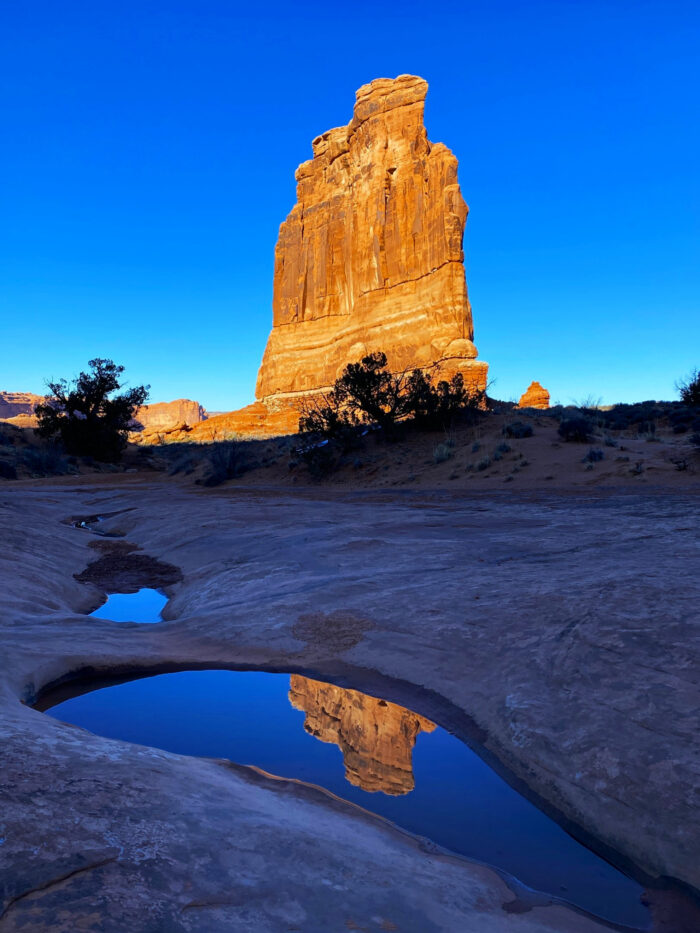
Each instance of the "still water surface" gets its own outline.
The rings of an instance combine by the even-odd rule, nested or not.
[[[396,704],[296,675],[210,670],[158,675],[99,689],[61,703],[48,710],[50,715],[108,737],[188,755],[227,758],[241,764],[253,764],[271,773],[319,785],[455,852],[498,867],[533,888],[564,899],[605,919],[639,928],[647,928],[650,915],[640,902],[641,887],[585,848],[507,784],[465,744],[432,722]]]
[[[89,614],[97,618],[119,622],[130,621],[152,623],[162,621],[161,612],[168,600],[167,596],[158,589],[142,588],[136,592],[127,594],[121,593],[109,594],[105,603]]]

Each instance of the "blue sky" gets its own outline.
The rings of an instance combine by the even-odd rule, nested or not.
[[[471,210],[465,240],[467,278],[480,357],[490,362],[494,396],[511,399],[538,378],[562,404],[592,396],[606,402],[675,397],[674,381],[700,363],[700,6],[695,2],[599,2],[595,0],[383,4],[267,3],[259,8],[220,0],[23,2],[4,4],[0,17],[0,101],[3,142],[0,148],[0,389],[42,392],[46,377],[74,376],[92,356],[108,356],[125,365],[131,383],[151,383],[153,401],[190,396],[214,411],[234,408],[253,400],[255,378],[270,326],[273,259],[277,230],[295,201],[294,169],[311,154],[311,138],[350,119],[356,88],[376,77],[414,72],[429,80],[426,120],[430,140],[445,142],[459,158],[461,188]]]

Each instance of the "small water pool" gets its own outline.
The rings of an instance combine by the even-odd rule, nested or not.
[[[527,886],[565,900],[604,919],[643,930],[649,927],[649,911],[640,903],[641,887],[583,846],[507,784],[465,744],[435,724],[405,708],[365,694],[296,675],[210,670],[158,675],[99,689],[60,703],[49,710],[49,715],[107,737],[153,746],[175,753],[228,759],[322,787],[452,851],[492,865],[516,877]]]
[[[161,613],[169,598],[159,589],[142,588],[136,592],[127,594],[121,593],[108,594],[106,602],[89,614],[97,618],[118,622],[131,621],[145,623],[154,623],[162,621]]]

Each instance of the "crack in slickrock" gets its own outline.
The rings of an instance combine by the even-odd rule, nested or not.
[[[67,872],[42,884],[36,886],[11,898],[6,904],[0,913],[0,920],[5,919],[10,911],[15,908],[18,903],[35,894],[44,892],[77,876],[97,869],[117,860],[116,854],[73,870]]]

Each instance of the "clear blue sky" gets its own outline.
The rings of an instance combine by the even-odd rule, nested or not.
[[[350,120],[356,87],[376,77],[415,72],[430,82],[425,118],[430,139],[445,142],[459,158],[461,188],[471,209],[465,241],[467,274],[480,356],[489,362],[497,397],[515,397],[538,378],[562,404],[591,395],[609,401],[675,397],[674,381],[700,362],[700,3],[669,0],[552,0],[374,4],[292,3],[239,4],[229,0],[61,0],[5,2],[0,13],[0,218],[0,390],[42,391],[45,378],[75,375],[91,356],[108,356],[125,365],[132,383],[150,382],[153,401],[190,396],[214,411],[236,407],[253,399],[256,373],[270,326],[273,255],[278,228],[295,201],[294,169],[307,158],[313,136]]]

